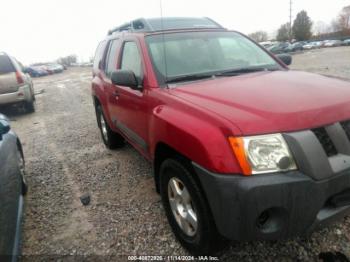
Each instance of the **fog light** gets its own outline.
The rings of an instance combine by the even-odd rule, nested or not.
[[[262,213],[261,211],[260,215],[256,218],[256,226],[259,231],[264,234],[273,234],[277,233],[277,234],[281,233],[284,229],[287,221],[288,219],[288,215],[287,211],[283,208],[279,207],[275,207],[264,210]]]
[[[290,167],[292,163],[292,159],[288,156],[284,156],[280,157],[277,161],[277,165],[281,170],[285,170],[289,168]]]

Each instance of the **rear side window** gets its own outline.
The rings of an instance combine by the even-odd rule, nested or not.
[[[125,69],[133,71],[137,77],[141,77],[141,57],[136,43],[134,42],[126,42],[123,49],[123,52],[121,65],[121,69]]]
[[[8,56],[4,55],[0,55],[0,74],[5,74],[13,72],[15,72],[15,69],[11,61]]]
[[[118,56],[117,56],[119,48],[119,40],[117,39],[111,41],[109,50],[106,62],[106,66],[105,71],[106,74],[110,79],[112,72],[116,71],[117,65],[117,60]]]
[[[98,46],[96,50],[96,51],[94,59],[93,69],[96,70],[100,69],[98,68],[99,66],[99,62],[102,60],[104,52],[106,41],[102,41]]]
[[[12,63],[16,71],[23,71],[23,65],[17,60],[13,57],[11,57]]]

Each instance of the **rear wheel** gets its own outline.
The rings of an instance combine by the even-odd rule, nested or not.
[[[218,233],[205,197],[187,165],[183,165],[177,159],[167,159],[162,164],[160,170],[160,189],[163,205],[170,225],[175,235],[182,245],[191,252],[195,254],[211,254],[225,247],[225,242]]]
[[[35,112],[35,103],[33,98],[32,100],[28,102],[27,100],[24,104],[25,110],[29,113],[31,113]]]
[[[120,134],[113,132],[109,126],[103,113],[102,108],[99,104],[96,108],[96,113],[97,117],[98,125],[100,129],[102,138],[104,143],[109,149],[113,149],[122,147],[125,143],[124,139]]]

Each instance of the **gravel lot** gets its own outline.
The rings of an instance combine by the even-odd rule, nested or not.
[[[312,50],[304,53],[298,54],[293,55],[293,63],[291,68],[316,73],[343,78],[350,79],[350,46],[343,46],[345,47],[329,48],[318,49]]]
[[[168,225],[159,197],[155,190],[151,173],[151,165],[145,160],[131,147],[127,145],[122,150],[108,151],[102,143],[96,123],[90,92],[91,68],[72,68],[63,73],[34,80],[37,96],[37,113],[27,115],[13,110],[6,112],[12,120],[12,126],[23,141],[27,165],[27,179],[30,189],[26,199],[25,219],[23,229],[22,261],[47,260],[64,256],[60,261],[86,259],[92,261],[125,261],[128,255],[188,255],[175,239]],[[318,253],[329,251],[339,251],[350,257],[350,217],[315,233],[307,239],[296,238],[286,241],[233,243],[218,256],[221,261],[318,261]],[[313,51],[293,56],[294,62],[292,68],[342,77],[350,79],[350,47],[341,47]],[[91,194],[91,203],[87,206],[82,205],[78,197],[85,193]]]

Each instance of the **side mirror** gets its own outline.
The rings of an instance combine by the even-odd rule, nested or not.
[[[3,119],[0,118],[0,140],[2,140],[2,136],[10,131],[10,126],[7,120]]]
[[[291,55],[287,54],[278,54],[277,56],[276,54],[277,58],[278,58],[286,65],[290,65],[292,63],[292,59]]]
[[[114,85],[126,86],[131,88],[137,90],[141,89],[141,87],[137,78],[133,71],[129,70],[118,70],[114,72],[113,72],[111,76],[111,80]]]

